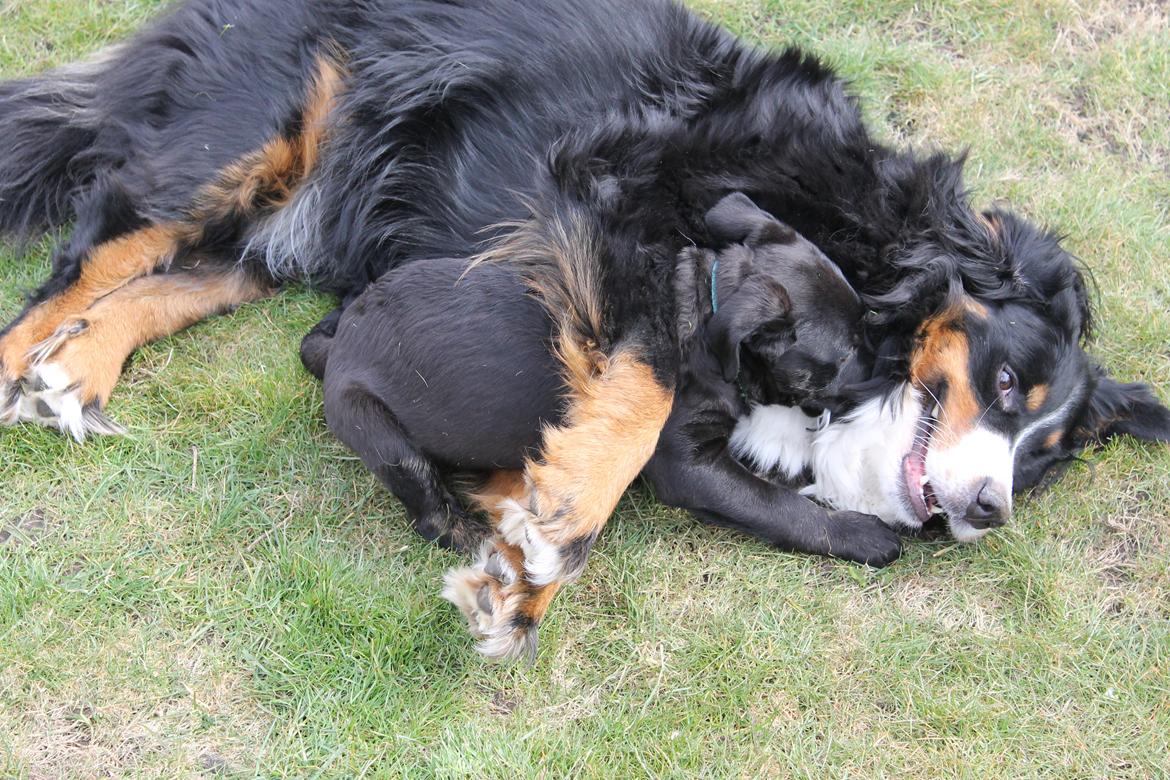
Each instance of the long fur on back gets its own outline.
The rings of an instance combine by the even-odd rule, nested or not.
[[[870,137],[855,101],[832,71],[801,51],[759,52],[669,0],[527,0],[521,13],[512,0],[469,3],[416,0],[244,2],[240,0],[189,0],[96,63],[0,86],[0,136],[18,141],[0,152],[0,229],[13,232],[77,219],[77,235],[100,241],[140,221],[187,220],[201,213],[200,195],[262,150],[299,136],[324,59],[345,61],[309,165],[291,166],[296,177],[273,208],[242,210],[201,233],[205,257],[247,264],[270,279],[307,279],[350,300],[389,268],[423,258],[477,256],[502,239],[529,273],[534,254],[544,253],[542,279],[561,279],[568,294],[545,292],[570,302],[579,343],[613,344],[636,331],[664,382],[678,358],[671,284],[679,250],[712,243],[701,217],[720,197],[736,189],[785,220],[835,260],[872,309],[871,348],[904,357],[918,323],[962,290],[989,300],[1020,299],[1051,313],[1074,341],[1088,333],[1088,307],[1081,275],[1053,236],[1007,214],[978,214],[961,183],[963,159],[893,150]],[[514,225],[543,213],[539,248]]]

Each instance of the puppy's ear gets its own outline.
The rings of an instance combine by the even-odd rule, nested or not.
[[[773,279],[761,274],[749,276],[711,318],[708,325],[708,342],[720,364],[725,381],[733,381],[739,373],[741,345],[752,335],[770,329],[780,329],[791,325],[791,303],[785,288]]]
[[[752,246],[768,243],[789,243],[796,239],[795,231],[758,207],[751,199],[741,192],[734,192],[724,197],[709,210],[705,217],[707,227],[713,239],[721,243],[745,243]]]
[[[688,344],[701,325],[701,291],[708,287],[704,269],[711,267],[716,255],[713,251],[696,247],[686,247],[680,252],[676,262],[674,281],[674,290],[676,301],[676,319],[680,344]]]
[[[1083,438],[1104,441],[1116,435],[1129,435],[1143,440],[1165,442],[1170,442],[1170,410],[1157,399],[1148,385],[1141,383],[1120,383],[1106,376],[1102,371],[1086,412],[1086,417],[1079,425]]]

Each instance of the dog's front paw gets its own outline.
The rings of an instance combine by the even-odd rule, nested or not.
[[[0,360],[0,425],[14,425],[19,421],[24,393],[19,375],[10,375],[4,362]]]
[[[504,659],[535,658],[537,642],[537,625],[522,613],[521,606],[526,589],[503,554],[489,542],[483,545],[479,559],[473,566],[450,570],[445,576],[442,597],[454,604],[466,617],[471,634],[479,641],[477,648],[486,657]]]
[[[839,511],[830,513],[830,545],[829,554],[834,557],[878,567],[889,565],[900,556],[902,548],[900,536],[879,518],[873,515],[849,511]]]
[[[87,384],[82,380],[74,379],[66,367],[57,363],[33,364],[22,383],[19,418],[58,429],[80,442],[89,434],[117,435],[126,432],[122,427],[108,418],[102,410],[99,397],[87,391]]]

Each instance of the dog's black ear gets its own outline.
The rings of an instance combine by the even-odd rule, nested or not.
[[[791,303],[785,288],[774,280],[762,274],[756,274],[747,278],[709,320],[708,329],[708,343],[719,361],[725,381],[732,382],[739,373],[741,345],[752,335],[766,330],[784,328],[791,325]]]
[[[1170,410],[1157,399],[1148,385],[1141,383],[1120,383],[1106,376],[1102,372],[1089,403],[1086,415],[1080,426],[1083,438],[1104,441],[1116,435],[1128,435],[1151,441],[1170,442]]]
[[[706,213],[705,222],[713,240],[722,243],[745,243],[752,246],[768,243],[790,243],[797,237],[794,230],[760,208],[742,192],[734,192],[724,197]]]

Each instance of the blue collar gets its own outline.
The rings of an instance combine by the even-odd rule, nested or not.
[[[717,257],[711,266],[710,282],[712,314],[716,313],[718,309],[717,290],[717,272],[719,261]],[[738,373],[735,379],[736,386],[745,405],[751,408],[753,405],[749,399],[742,381]]]
[[[717,312],[718,305],[717,300],[717,270],[719,262],[718,258],[712,263],[710,278],[712,314],[713,313]]]

